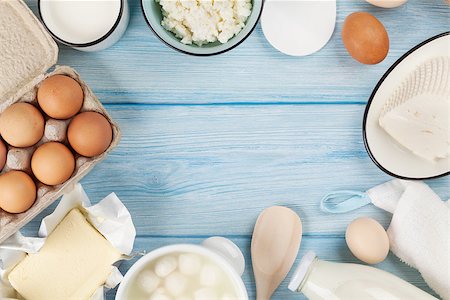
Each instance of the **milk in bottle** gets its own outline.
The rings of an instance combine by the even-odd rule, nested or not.
[[[436,300],[438,299],[407,282],[386,271],[364,265],[347,263],[338,263],[323,261],[317,258],[314,252],[308,252],[302,259],[289,285],[290,290],[303,293],[309,300],[403,300],[407,299],[422,300]]]

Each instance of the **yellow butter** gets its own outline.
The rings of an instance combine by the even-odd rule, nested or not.
[[[120,259],[121,255],[86,219],[78,209],[72,209],[49,236],[41,250],[35,254],[30,254],[15,267],[9,275],[9,280],[13,287],[27,300],[80,300],[89,299],[99,286],[103,285],[112,269],[112,264]]]

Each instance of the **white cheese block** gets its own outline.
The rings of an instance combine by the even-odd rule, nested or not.
[[[437,57],[428,60],[418,66],[394,92],[385,105],[382,111],[379,121],[380,126],[394,139],[401,145],[416,155],[425,159],[432,161],[444,158],[450,155],[450,57]]]
[[[99,286],[104,284],[112,269],[112,264],[120,259],[121,255],[86,219],[78,209],[73,209],[61,222],[49,236],[41,250],[35,254],[30,254],[13,269],[8,277],[11,284],[26,300],[80,300],[89,299]]]
[[[450,153],[449,108],[450,110],[449,101],[443,98],[433,101],[429,100],[436,95],[421,95],[410,100],[398,106],[384,115],[380,120],[380,125],[399,143],[415,154],[429,160],[433,160],[447,157]]]

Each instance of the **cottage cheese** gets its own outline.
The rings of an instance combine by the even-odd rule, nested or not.
[[[251,0],[156,0],[162,6],[163,18],[161,23],[164,28],[172,32],[185,44],[190,44],[194,43],[200,46],[209,43],[218,41],[224,44],[243,29],[248,18],[250,16],[252,7]]]

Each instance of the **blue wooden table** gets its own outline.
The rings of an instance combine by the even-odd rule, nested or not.
[[[137,229],[136,251],[148,251],[164,245],[179,243],[199,243],[208,236],[218,235],[228,237],[239,245],[248,261],[244,278],[251,300],[256,297],[250,257],[250,244],[253,227],[258,214],[265,208],[274,205],[285,205],[295,210],[302,217],[304,232],[299,258],[308,250],[315,250],[320,258],[333,261],[356,262],[345,245],[344,235],[346,226],[357,216],[372,216],[387,227],[391,216],[370,205],[353,213],[332,216],[320,212],[319,201],[325,193],[340,189],[365,190],[390,179],[371,162],[364,148],[361,130],[362,117],[366,102],[374,86],[388,67],[406,51],[425,39],[450,29],[450,9],[444,0],[412,0],[400,8],[389,10],[374,7],[362,0],[338,0],[337,26],[332,39],[326,47],[314,55],[298,58],[286,56],[278,52],[267,43],[259,26],[243,44],[230,52],[214,57],[192,57],[175,52],[164,45],[154,36],[145,23],[137,0],[131,0],[131,23],[123,39],[110,49],[96,53],[82,53],[60,45],[59,64],[73,66],[90,85],[123,130],[123,138],[119,147],[81,182],[93,202],[98,201],[111,192],[116,192],[131,212]],[[362,65],[349,58],[339,37],[344,18],[354,11],[370,11],[383,22],[390,36],[391,48],[388,56],[380,65],[370,66]],[[390,271],[425,290],[430,291],[417,271],[407,266],[392,255],[377,267]],[[450,198],[449,177],[428,182],[442,198]],[[54,204],[26,227],[23,232],[28,235],[35,235],[41,219],[53,210]],[[303,299],[298,295],[288,292],[286,279],[276,293],[273,299]],[[125,272],[133,262],[125,262],[121,269]],[[36,12],[36,0],[28,3]],[[108,299],[114,299],[114,292],[109,292]]]

